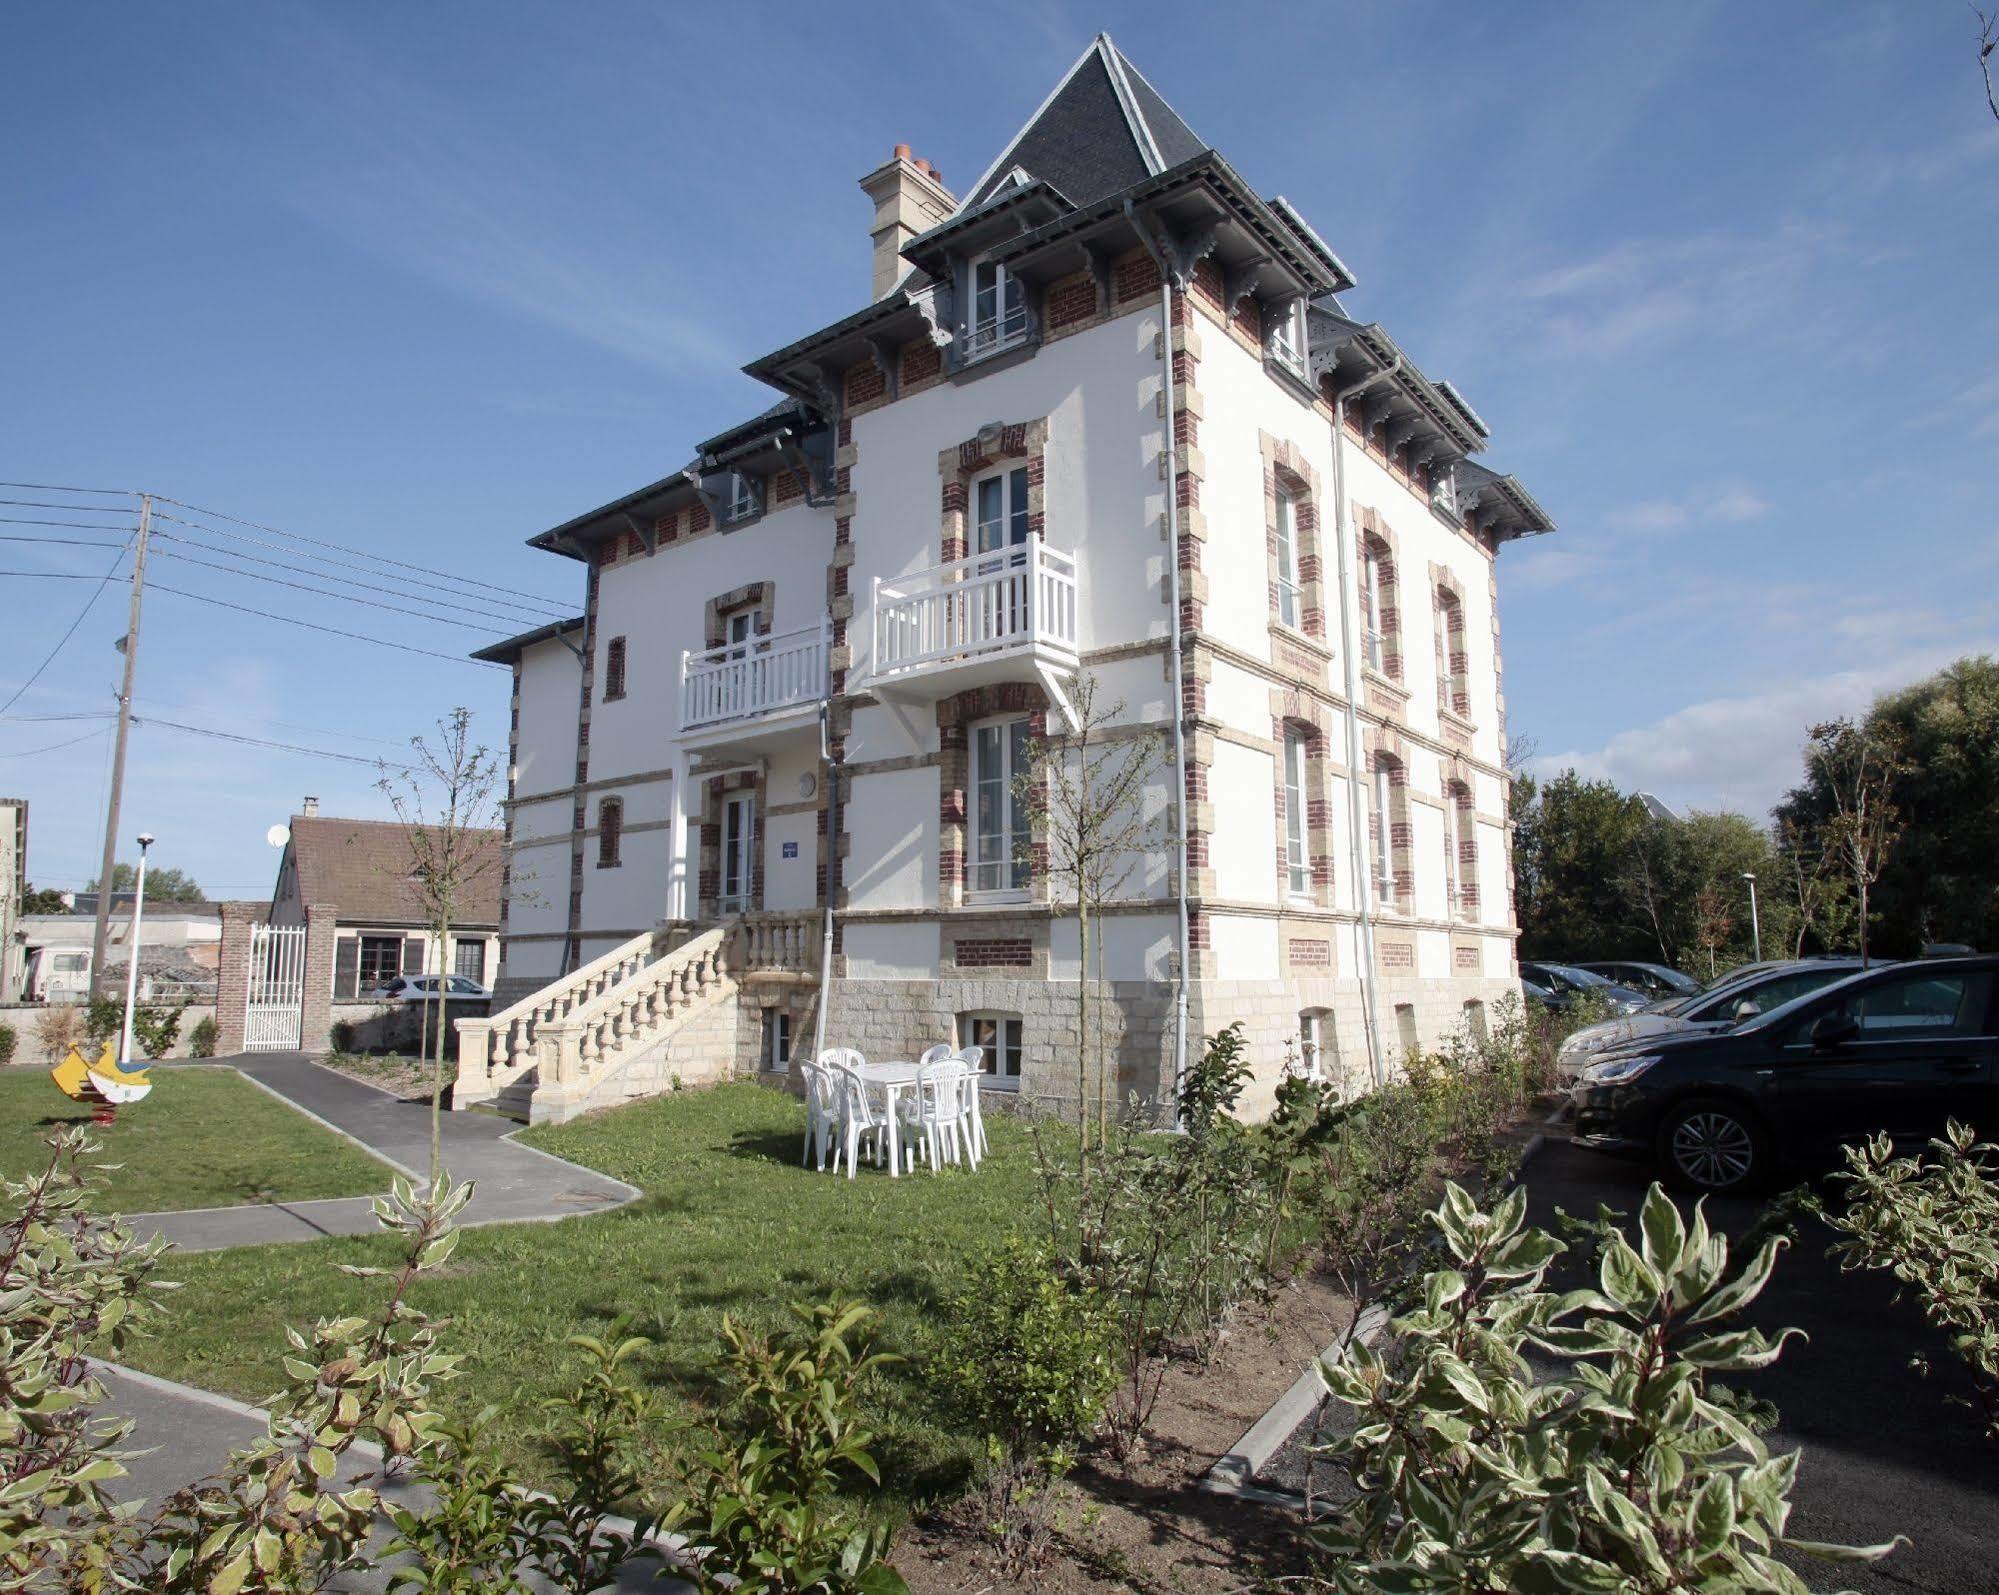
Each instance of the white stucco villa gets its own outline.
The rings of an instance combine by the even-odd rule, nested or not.
[[[514,719],[499,1001],[514,1003],[470,1038],[459,1102],[495,1097],[545,1118],[730,1070],[779,1069],[815,1035],[893,1059],[950,1038],[986,1045],[998,1081],[1060,1109],[1075,1100],[1077,934],[1015,785],[1035,741],[1068,732],[1078,671],[1122,709],[1115,735],[1154,741],[1159,762],[1145,803],[1159,830],[1102,918],[1119,1100],[1166,1101],[1186,1051],[1232,1020],[1245,1021],[1258,1074],[1247,1109],[1266,1108],[1289,1053],[1358,1088],[1516,987],[1495,558],[1511,539],[1552,529],[1531,496],[1480,457],[1488,434],[1473,408],[1345,306],[1351,275],[1287,201],[1262,196],[1182,121],[1107,39],[1099,37],[962,199],[905,147],[860,183],[873,203],[873,301],[749,364],[778,402],[703,443],[688,465],[532,539],[576,567],[581,615],[485,652],[515,670]]]

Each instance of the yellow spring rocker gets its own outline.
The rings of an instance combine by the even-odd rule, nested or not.
[[[87,1062],[78,1048],[73,1045],[62,1062],[51,1070],[51,1079],[68,1098],[92,1105],[94,1121],[104,1125],[115,1121],[115,1107],[138,1102],[148,1095],[153,1087],[146,1062],[128,1066],[116,1059],[114,1046],[107,1040],[96,1063]]]

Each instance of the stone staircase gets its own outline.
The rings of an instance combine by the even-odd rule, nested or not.
[[[458,1020],[460,1069],[455,1106],[487,1105],[532,1123],[561,1122],[584,1111],[738,1073],[741,1027],[735,998],[743,980],[816,982],[817,914],[766,913],[732,918],[688,936],[685,926],[642,934],[489,1018]]]

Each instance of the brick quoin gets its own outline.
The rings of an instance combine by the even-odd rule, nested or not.
[[[954,943],[954,960],[960,968],[991,968],[998,967],[1025,968],[1030,966],[1032,950],[1030,940],[1023,939],[961,940]]]

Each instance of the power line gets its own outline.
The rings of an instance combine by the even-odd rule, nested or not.
[[[159,553],[164,557],[249,579],[260,581],[320,596],[363,605],[440,624],[452,625],[491,636],[500,634],[498,628],[490,624],[482,624],[429,614],[422,611],[321,587],[317,587],[254,571],[250,571],[162,548]]]
[[[102,711],[75,712],[52,714],[27,714],[19,715],[0,713],[0,723],[46,723],[96,719],[108,719],[115,718],[116,711]]]
[[[0,481],[0,488],[33,491],[47,491],[104,496],[135,498],[141,496],[133,490],[78,487],[26,482]]]
[[[102,727],[80,737],[35,749],[13,751],[0,753],[0,758],[12,758],[33,756],[58,751],[75,746],[102,736],[110,728]]]
[[[362,549],[311,537],[165,497],[162,501],[196,514],[245,526],[296,542],[325,547],[399,568],[530,601],[534,604],[561,613],[563,608],[538,595],[472,579],[446,575],[437,572],[431,567],[381,556]]]
[[[85,573],[60,572],[5,569],[0,571],[0,576],[6,576],[30,579],[64,579],[98,581],[102,582],[106,578],[92,577]]]
[[[0,708],[0,713],[4,713],[26,693],[61,652],[91,611],[106,586],[111,581],[124,557],[125,549],[121,549],[79,613],[34,671]]]
[[[302,560],[344,571],[353,570],[351,559],[337,559],[208,524],[156,511],[156,520],[163,519],[210,537],[223,537],[290,556],[293,561]],[[421,600],[444,607],[463,608],[468,612],[494,614],[512,627],[522,624],[521,617],[538,621],[544,613],[566,614],[566,610],[545,600],[536,600],[531,604],[517,602],[507,598],[485,598],[476,593],[451,590],[453,597],[476,598],[484,608],[452,604],[443,599],[426,598]],[[232,550],[215,549],[206,544],[194,543],[198,547],[259,563],[266,563],[321,579],[329,579],[320,571],[306,569],[293,562],[264,560]],[[461,578],[433,571],[424,571],[429,579],[461,583]],[[516,615],[497,615],[496,610],[514,610]],[[355,578],[343,576],[336,579],[353,582]],[[182,537],[174,537],[176,541],[190,541]]]
[[[29,507],[57,509],[80,513],[112,513],[108,507],[101,509],[94,506],[78,505],[64,501],[52,501],[21,499],[0,498],[0,505],[16,507]]]
[[[250,562],[345,585],[366,586],[352,578],[311,570],[289,562],[268,559],[231,549],[219,549],[180,535],[155,531],[155,538],[182,544],[230,559]],[[439,608],[448,608],[498,621],[510,629],[524,624],[521,616],[500,614],[490,607],[454,603],[447,599],[429,597],[418,594],[404,594],[413,601]],[[155,520],[171,520],[181,526],[193,526],[177,517],[157,514]],[[381,591],[379,587],[365,586],[369,592]],[[199,531],[209,531],[204,527],[193,527]],[[256,575],[252,572],[241,572],[245,575]]]
[[[0,533],[0,542],[9,542],[31,544],[72,546],[91,548],[118,548],[121,552],[126,545],[107,543],[100,540],[89,540],[26,534],[10,534]]]
[[[216,598],[211,596],[152,583],[149,590],[159,591],[293,626],[323,632],[353,641],[369,643],[406,652],[449,661],[487,666],[489,662],[471,659],[468,655],[447,653],[345,630]]]
[[[132,723],[142,726],[153,726],[259,748],[296,753],[381,768],[386,761],[345,753],[282,742],[144,716],[135,715]]]
[[[243,716],[249,722],[322,736],[328,736],[401,748],[408,746],[408,739],[385,737],[281,721],[259,716]],[[162,704],[157,707],[168,713],[199,713],[203,710],[183,705]]]
[[[0,522],[31,526],[57,528],[125,532],[129,531],[129,522],[93,522],[5,516],[0,516]]]

